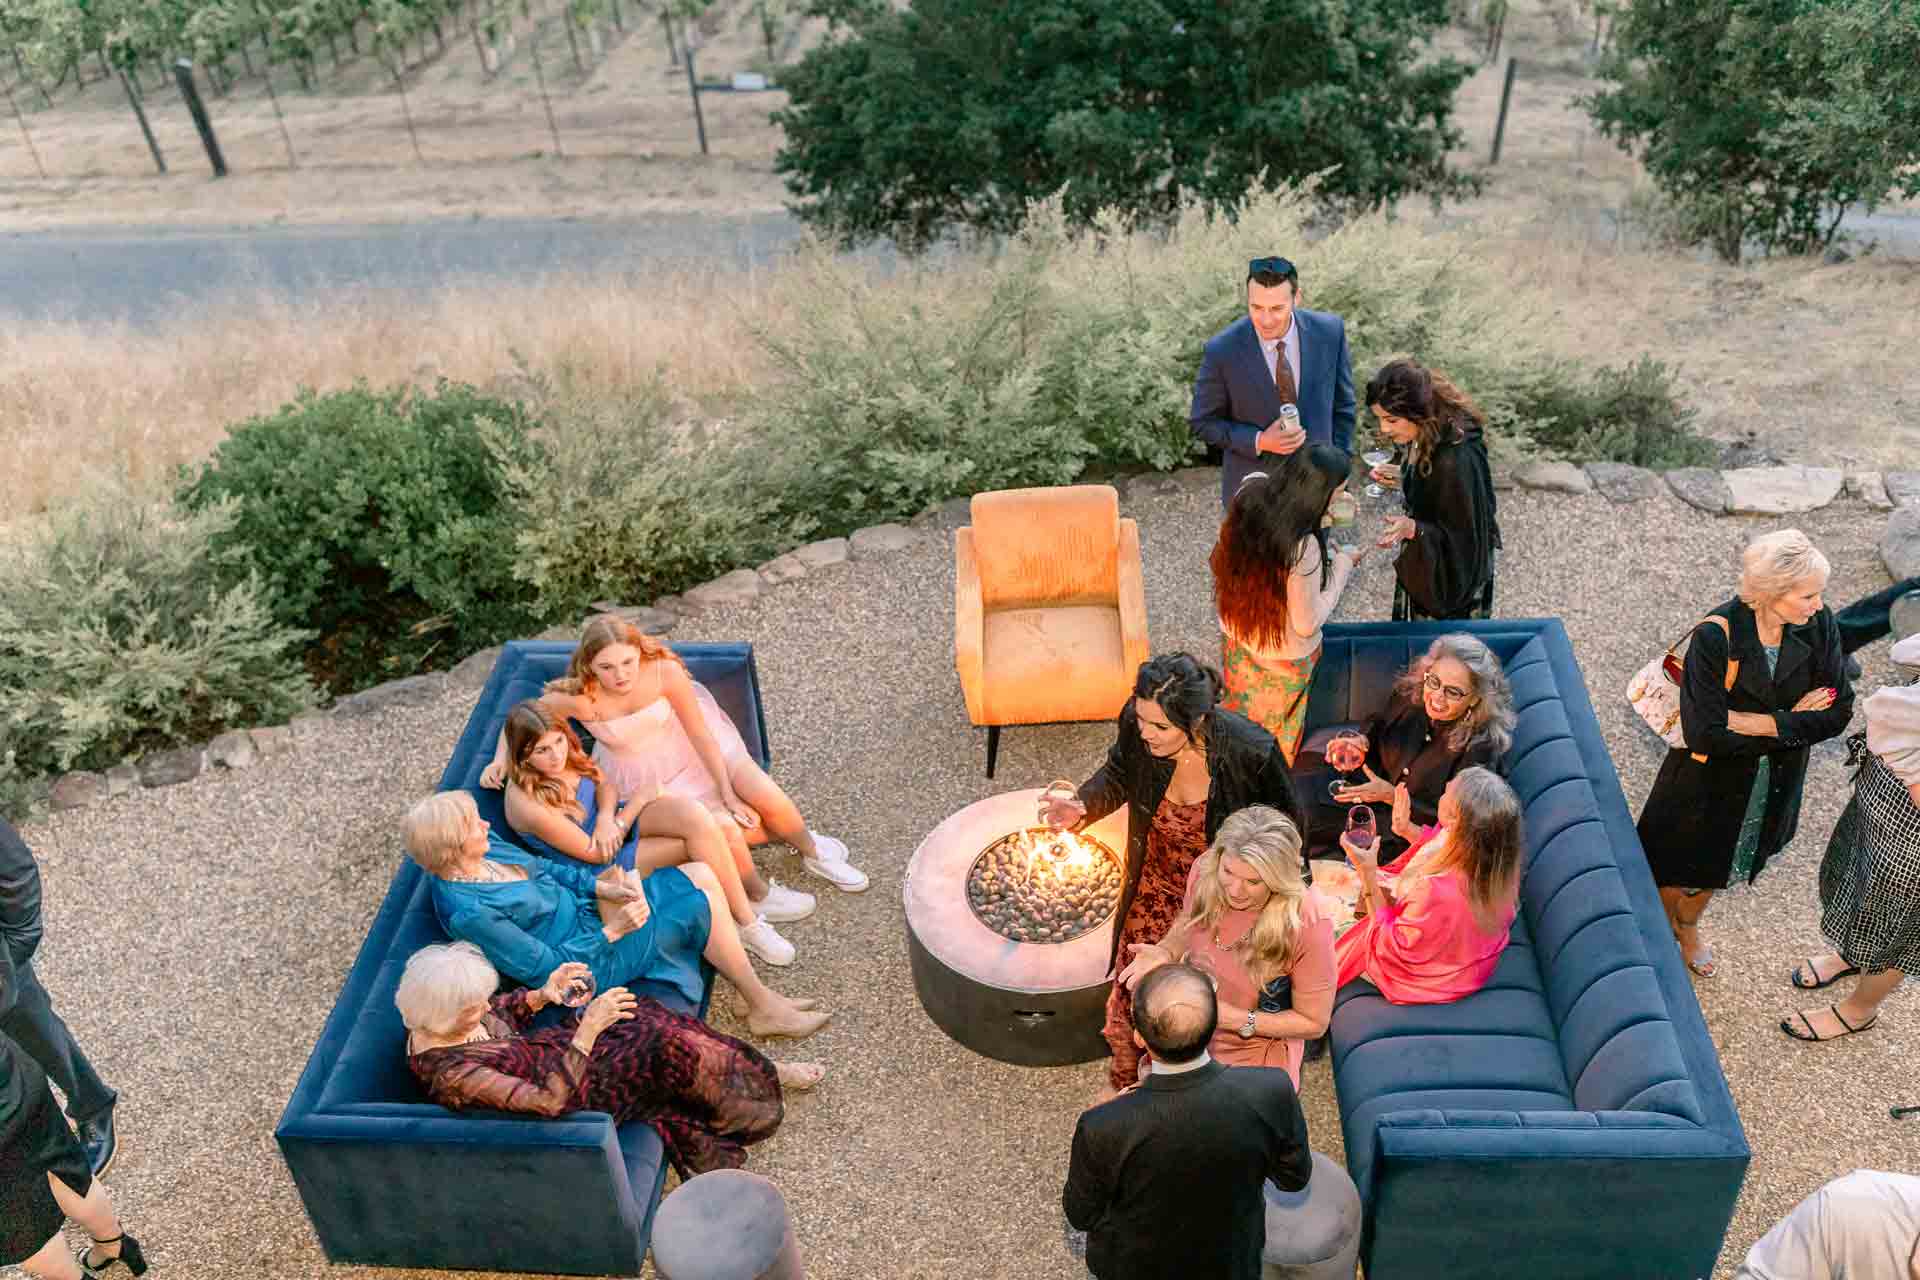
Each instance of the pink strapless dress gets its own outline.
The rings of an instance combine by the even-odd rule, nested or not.
[[[596,740],[593,761],[620,791],[623,802],[637,800],[644,804],[664,794],[687,796],[717,810],[722,808],[720,789],[695,750],[668,700],[663,696],[639,710],[608,721],[582,721]],[[695,682],[692,687],[705,720],[729,767],[750,757],[735,725],[703,686]]]

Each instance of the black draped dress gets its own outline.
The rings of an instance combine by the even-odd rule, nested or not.
[[[1467,419],[1454,428],[1457,439],[1442,441],[1433,451],[1425,470],[1407,463],[1401,473],[1408,515],[1416,522],[1416,536],[1403,544],[1395,564],[1397,581],[1394,620],[1485,618],[1491,615],[1495,552],[1501,545],[1491,473],[1482,428]]]
[[[47,1180],[50,1172],[81,1198],[91,1190],[92,1174],[84,1151],[57,1104],[42,1068],[8,1037],[0,1033],[0,1265],[18,1263],[32,1256],[60,1231],[64,1218]],[[0,945],[0,1014],[10,1008],[15,997],[14,969],[6,947]]]

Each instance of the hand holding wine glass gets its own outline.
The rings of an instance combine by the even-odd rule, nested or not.
[[[1071,782],[1064,780],[1054,780],[1042,793],[1039,799],[1039,818],[1042,823],[1057,830],[1065,830],[1077,824],[1086,815],[1086,806],[1077,793],[1077,789]]]
[[[1375,816],[1371,806],[1358,805],[1349,809],[1346,830],[1340,843],[1355,866],[1363,871],[1377,869],[1378,841]]]
[[[541,993],[549,1003],[572,1006],[567,997],[569,991],[580,978],[584,977],[590,985],[593,981],[590,968],[584,962],[563,962],[554,969],[541,989]]]

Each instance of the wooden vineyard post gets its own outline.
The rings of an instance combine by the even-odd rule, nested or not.
[[[224,177],[229,172],[194,78],[194,63],[183,56],[174,63],[175,79],[207,154],[216,178]]]
[[[166,163],[153,132],[139,96],[125,70],[120,70],[119,76],[123,89],[136,117],[159,173],[163,175],[167,173]]]

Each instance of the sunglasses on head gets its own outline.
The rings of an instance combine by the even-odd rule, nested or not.
[[[1289,281],[1297,281],[1297,267],[1286,258],[1274,256],[1253,259],[1249,262],[1248,273],[1249,279],[1262,274],[1271,274],[1278,275]]]

